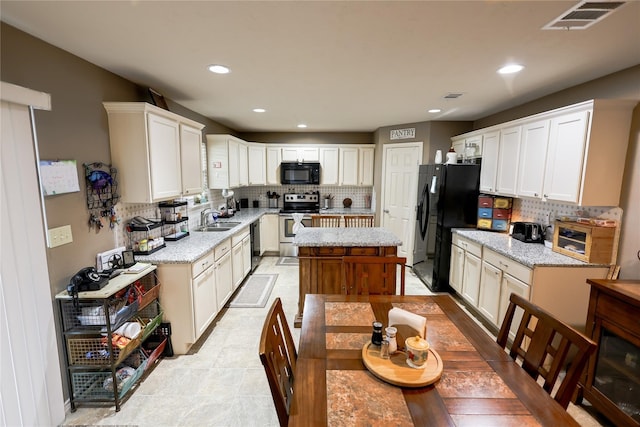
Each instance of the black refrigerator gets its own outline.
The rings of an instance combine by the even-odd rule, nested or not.
[[[416,225],[413,258],[413,272],[434,292],[450,291],[449,276],[452,235],[451,228],[475,228],[477,223],[477,210],[479,190],[480,164],[430,164],[419,166]]]

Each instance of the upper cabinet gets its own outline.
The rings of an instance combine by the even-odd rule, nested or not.
[[[317,146],[282,146],[282,161],[294,161],[307,162],[312,161],[316,162],[320,160],[319,155],[319,150]]]
[[[207,158],[208,182],[209,188],[214,189],[236,188],[241,185],[248,185],[247,143],[244,141],[231,135],[216,134],[214,135],[206,135],[207,145]],[[240,165],[244,163],[243,167]]]
[[[266,144],[266,185],[280,185],[281,178],[280,177],[280,166],[282,159],[281,147]]]
[[[266,169],[267,165],[266,158],[266,149],[265,144],[257,143],[248,143],[248,185],[266,185]]]
[[[373,186],[374,146],[345,146],[340,148],[339,173],[339,185],[366,186]]]
[[[616,100],[591,100],[473,132],[473,135],[483,134],[483,154],[480,190],[484,192],[565,202],[585,206],[617,206],[619,202],[631,121],[631,113],[638,101]],[[488,136],[500,134],[499,144],[493,145]],[[454,138],[459,140],[463,135]]]
[[[201,131],[204,125],[146,103],[134,102],[103,102],[108,116],[112,165],[118,169],[121,201],[131,203],[151,203],[178,197],[182,194],[194,194],[202,191]]]
[[[330,147],[320,147],[319,149],[320,169],[321,167],[320,176],[320,185],[338,185],[339,181],[339,148],[335,145]]]

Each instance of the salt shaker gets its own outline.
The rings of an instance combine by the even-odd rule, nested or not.
[[[383,325],[381,322],[375,321],[373,323],[373,329],[371,341],[373,345],[381,345],[382,343],[382,329]]]
[[[390,355],[390,353],[389,340],[385,338],[385,339],[382,340],[380,352],[380,357],[383,359],[389,359]]]
[[[386,335],[389,342],[389,354],[394,354],[397,350],[397,339],[396,341],[397,328],[393,327],[390,326],[385,329]]]

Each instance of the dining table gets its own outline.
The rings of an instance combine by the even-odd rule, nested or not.
[[[294,388],[288,426],[482,426],[576,426],[580,425],[500,347],[492,337],[471,318],[450,295],[425,296],[308,294],[305,299],[303,320],[294,375]],[[363,346],[371,346],[372,322],[378,321],[388,326],[388,312],[395,307],[426,317],[426,339],[442,361],[441,374],[435,382],[422,386],[398,386],[371,373],[363,360]],[[397,346],[402,347],[403,342],[400,338]]]

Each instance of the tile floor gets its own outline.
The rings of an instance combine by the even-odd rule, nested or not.
[[[75,413],[68,413],[63,426],[111,425],[128,426],[243,426],[279,426],[268,385],[258,355],[258,343],[264,319],[271,304],[276,297],[280,297],[296,342],[299,338],[300,330],[292,327],[298,301],[298,267],[288,265],[276,265],[278,257],[264,257],[256,273],[278,273],[278,279],[268,302],[264,308],[235,308],[224,311],[190,352],[191,354],[163,359],[118,412],[112,407],[92,407],[80,406]],[[593,418],[584,408],[570,405],[569,411],[582,426],[605,426]],[[408,269],[406,279],[406,294],[429,294],[428,289]]]

